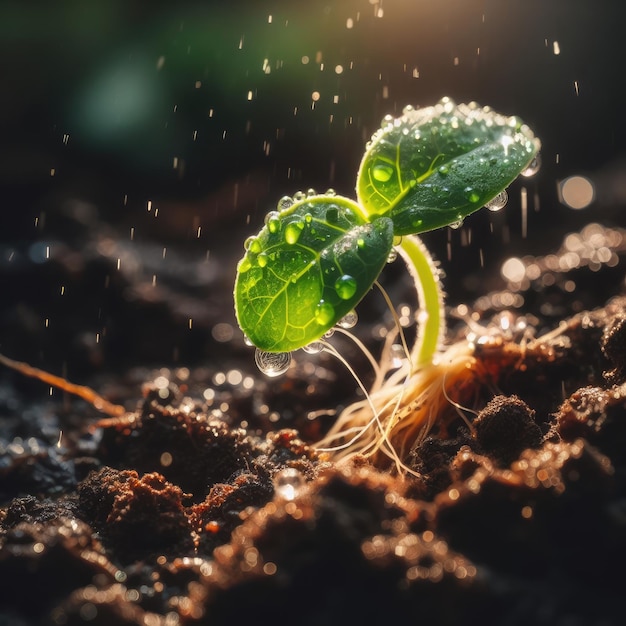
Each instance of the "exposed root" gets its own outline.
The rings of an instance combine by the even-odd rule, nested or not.
[[[78,385],[71,382],[63,378],[34,367],[24,362],[15,361],[0,353],[0,363],[28,377],[35,378],[45,383],[79,397],[91,404],[97,410],[113,417],[118,417],[125,414],[127,410],[122,406],[111,403],[89,387]]]
[[[353,403],[342,412],[329,432],[317,445],[318,449],[331,452],[337,461],[348,459],[356,455],[371,457],[378,464],[385,464],[384,457],[390,459],[400,474],[413,473],[404,462],[411,450],[425,438],[436,422],[443,430],[447,419],[455,414],[458,406],[472,404],[479,388],[484,384],[487,373],[475,357],[473,347],[468,341],[462,341],[451,346],[434,361],[414,371],[408,361],[366,395],[366,399]]]

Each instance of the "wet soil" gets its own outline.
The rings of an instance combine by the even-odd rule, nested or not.
[[[232,364],[253,359],[249,351],[216,339],[211,366],[127,367],[136,338],[129,338],[125,358],[117,356],[118,371],[96,374],[103,350],[92,344],[82,351],[89,383],[110,400],[127,406],[124,416],[106,418],[78,399],[42,395],[41,384],[3,370],[0,393],[0,624],[92,624],[107,625],[391,623],[419,620],[434,624],[619,624],[623,618],[623,571],[626,555],[626,298],[618,294],[606,302],[590,296],[599,275],[618,286],[623,272],[614,264],[552,267],[544,257],[528,285],[510,285],[463,312],[476,341],[476,355],[491,373],[489,385],[476,390],[472,433],[462,419],[453,420],[415,445],[407,461],[417,475],[395,476],[360,458],[339,467],[312,446],[334,418],[329,412],[312,419],[313,412],[350,402],[345,390],[356,387],[340,366],[323,354],[300,359],[283,378],[269,380]],[[169,306],[173,317],[184,292],[147,296],[136,276],[120,275],[112,296],[131,291],[144,312]],[[116,254],[109,259],[81,254],[86,276],[98,276]],[[11,269],[34,281],[40,269],[24,264]],[[512,297],[524,293],[526,308],[497,305]],[[462,341],[469,331],[465,321],[450,332]],[[5,347],[21,359],[29,357],[29,344],[20,355],[8,338]],[[47,271],[67,272],[68,257]],[[572,279],[581,287],[575,299],[568,284]],[[621,234],[613,254],[623,254]]]

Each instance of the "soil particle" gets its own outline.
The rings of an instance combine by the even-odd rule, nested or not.
[[[480,413],[473,423],[479,448],[500,466],[507,466],[520,455],[522,451],[528,448],[535,448],[539,447],[543,439],[541,430],[534,420],[535,412],[516,396],[507,397],[499,395],[494,397]]]
[[[604,372],[604,376],[610,384],[618,384],[622,382],[626,379],[626,316],[619,316],[614,318],[612,322],[605,327],[601,341],[601,348],[603,353],[606,357],[613,365],[613,369]]]

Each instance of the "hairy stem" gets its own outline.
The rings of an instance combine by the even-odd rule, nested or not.
[[[445,325],[443,311],[443,293],[439,279],[439,272],[428,250],[419,238],[415,236],[409,235],[403,237],[398,250],[406,263],[415,284],[420,308],[417,316],[418,324],[417,337],[411,353],[411,361],[413,369],[418,369],[423,366],[431,363],[445,333]]]

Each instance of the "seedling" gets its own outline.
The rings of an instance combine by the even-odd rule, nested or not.
[[[377,366],[377,379],[364,402],[348,407],[324,441],[336,452],[373,454],[381,450],[402,469],[407,446],[430,427],[443,403],[450,403],[449,387],[463,387],[472,357],[471,346],[465,345],[446,355],[437,354],[444,331],[442,311],[443,300],[438,273],[426,248],[415,235],[446,226],[459,227],[467,216],[484,206],[497,210],[506,204],[506,188],[521,172],[530,175],[537,169],[540,142],[519,118],[504,116],[475,103],[457,105],[447,97],[434,106],[421,109],[406,107],[399,119],[387,116],[366,147],[356,181],[357,201],[328,192],[319,196],[312,191],[283,198],[267,217],[259,235],[245,240],[245,255],[239,263],[234,292],[237,320],[248,341],[257,347],[256,362],[269,375],[281,374],[289,365],[291,351],[301,348],[310,351],[325,349],[337,354],[323,336],[350,314],[376,281],[389,258],[397,251],[405,260],[415,284],[421,309],[416,344],[407,354],[406,366],[387,378],[389,366]]]

